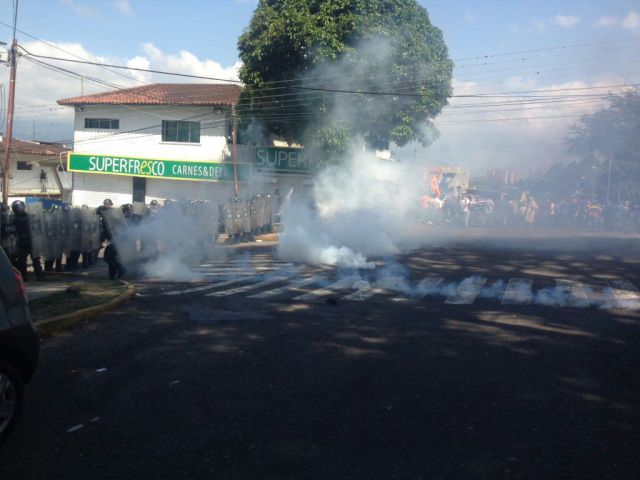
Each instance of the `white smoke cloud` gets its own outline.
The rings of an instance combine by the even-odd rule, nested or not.
[[[126,15],[132,15],[133,13],[131,6],[128,0],[114,0],[113,5],[121,12]]]
[[[578,80],[554,83],[542,83],[527,77],[515,76],[500,84],[491,86],[471,81],[454,81],[454,95],[488,94],[511,91],[556,90],[534,94],[542,97],[541,102],[548,96],[550,103],[516,102],[512,105],[496,107],[490,106],[497,98],[451,98],[450,104],[434,122],[441,135],[426,150],[413,144],[401,149],[393,148],[393,155],[399,159],[412,158],[423,159],[432,165],[453,165],[469,169],[474,176],[483,175],[491,168],[504,168],[515,169],[522,177],[554,163],[569,161],[563,142],[570,126],[578,121],[581,115],[595,111],[606,104],[606,99],[588,97],[562,98],[568,95],[603,94],[621,92],[623,88],[584,90],[566,90],[626,84],[626,79],[616,75],[603,75],[592,81]]]
[[[61,2],[70,8],[76,13],[81,16],[92,18],[96,18],[99,16],[96,10],[81,2],[74,0],[61,0]]]
[[[608,27],[615,26],[620,24],[620,20],[618,17],[614,16],[603,16],[601,17],[600,17],[596,20],[595,25],[599,27]]]
[[[140,72],[104,68],[99,66],[78,64],[47,59],[36,59],[51,65],[84,75],[84,80],[70,74],[51,70],[44,66],[36,64],[21,56],[18,63],[18,78],[16,90],[16,114],[14,128],[14,137],[31,140],[35,123],[36,139],[53,141],[70,140],[73,135],[73,109],[56,105],[59,99],[108,91],[117,87],[128,88],[156,82],[203,82],[204,80],[190,79]],[[46,42],[31,41],[20,43],[26,52],[38,55],[128,66],[139,68],[172,71],[232,80],[238,80],[239,63],[226,67],[212,59],[201,59],[186,51],[181,51],[177,54],[165,53],[150,43],[143,44],[141,53],[130,58],[123,58],[103,56],[87,50],[80,42]],[[0,83],[8,84],[9,69],[0,69]],[[92,83],[92,77],[114,86]]]
[[[315,183],[312,202],[313,210],[298,198],[288,203],[283,212],[284,231],[279,238],[278,253],[282,259],[315,264],[324,264],[355,268],[374,268],[374,264],[368,260],[368,256],[394,255],[402,251],[401,243],[408,227],[414,223],[417,217],[417,203],[422,185],[420,168],[413,164],[401,164],[379,159],[372,153],[363,152],[361,148],[354,147],[355,154],[346,160],[344,164],[327,168],[318,175]]]
[[[638,12],[631,10],[622,18],[614,15],[610,16],[604,16],[600,17],[596,20],[595,25],[599,27],[620,27],[631,30],[634,30],[640,27],[640,15]]]
[[[622,27],[628,29],[637,29],[640,25],[640,14],[634,11],[630,11],[625,17],[622,21]]]
[[[575,26],[580,21],[580,17],[572,15],[556,15],[553,19],[554,23],[559,26],[565,28],[569,28]]]

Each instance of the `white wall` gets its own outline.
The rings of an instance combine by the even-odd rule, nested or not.
[[[112,200],[115,205],[120,205],[128,203],[132,203],[132,192],[133,190],[132,177],[113,175],[85,174],[86,173],[74,173],[73,183],[72,204],[76,206],[86,205],[90,207],[96,207],[103,204],[104,199],[108,198]]]
[[[39,163],[45,161],[50,165],[56,158],[39,155],[23,154],[13,152],[10,157],[9,180],[9,185],[10,195],[48,195],[57,196],[61,193],[56,182],[53,169],[57,167],[49,166],[44,166]],[[59,175],[63,188],[71,188],[71,173],[67,172],[61,171]],[[47,192],[41,192],[40,173],[43,169],[47,175]],[[31,170],[17,170],[17,161],[28,162],[32,164]]]
[[[82,111],[76,108],[74,128],[74,152],[162,159],[212,161],[221,161],[228,150],[226,138],[226,109],[220,107],[158,106],[91,105],[82,107]],[[161,120],[201,121],[201,135],[199,144],[179,143],[163,143],[161,137]],[[85,118],[99,118],[118,119],[120,128],[116,130],[106,129],[84,129]],[[213,110],[221,112],[217,114]]]

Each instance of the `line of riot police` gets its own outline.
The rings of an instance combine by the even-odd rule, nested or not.
[[[66,257],[65,271],[75,270],[82,255],[82,265],[86,267],[95,262],[95,252],[99,250],[100,228],[99,218],[93,209],[86,207],[53,206],[46,210],[40,202],[26,204],[18,200],[13,202],[10,209],[5,205],[0,205],[0,236],[2,248],[22,275],[24,280],[28,281],[27,258],[31,261],[37,280],[42,279],[42,261],[44,261],[44,271],[63,271],[62,258]]]
[[[112,244],[118,236],[118,258],[131,258],[158,254],[159,239],[145,233],[145,229],[127,229],[129,225],[144,225],[155,217],[161,208],[155,199],[149,205],[139,202],[115,207],[110,199],[105,199],[102,205],[95,210],[88,207],[54,206],[45,209],[40,202],[26,204],[19,200],[12,203],[11,208],[0,203],[0,240],[2,248],[26,281],[28,277],[26,260],[30,259],[37,279],[41,279],[43,271],[72,271],[82,266],[87,267],[95,263],[105,243]],[[219,232],[224,231],[232,243],[252,240],[255,235],[272,232],[272,196],[257,195],[246,201],[235,197],[225,204],[220,205],[207,201],[165,200],[163,208],[174,210],[176,214],[192,218],[201,226],[203,247],[215,245]],[[66,261],[63,267],[63,257]]]
[[[228,237],[229,243],[236,243],[246,241],[251,241],[255,235],[271,232],[273,223],[272,206],[272,197],[269,195],[256,195],[248,200],[242,200],[237,197],[233,198],[223,206],[224,230]]]

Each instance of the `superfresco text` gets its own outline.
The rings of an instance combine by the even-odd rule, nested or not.
[[[119,173],[131,175],[156,176],[163,176],[165,172],[165,166],[163,162],[155,161],[113,157],[108,157],[90,156],[89,161],[90,171],[102,172]]]
[[[233,164],[218,162],[169,160],[159,159],[147,159],[101,155],[95,155],[70,153],[68,163],[68,171],[148,177],[170,179],[183,179],[207,181],[232,181],[234,177]],[[249,165],[238,164],[238,181],[246,181],[250,174]]]

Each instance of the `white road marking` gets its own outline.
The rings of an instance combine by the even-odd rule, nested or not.
[[[568,304],[571,306],[582,307],[586,307],[590,305],[589,292],[587,288],[583,283],[571,280],[557,280],[558,285],[568,289],[569,295],[569,300]]]
[[[249,281],[253,278],[255,278],[255,276],[249,277],[236,278],[221,282],[217,282],[201,286],[178,290],[174,290],[160,293],[163,295],[180,295],[205,291],[227,286],[242,282]]]
[[[364,301],[374,296],[374,295],[386,293],[390,291],[399,291],[403,289],[399,285],[408,286],[406,279],[403,277],[397,276],[395,277],[387,277],[380,280],[372,285],[366,282],[360,287],[353,285],[358,289],[354,292],[343,297],[344,300],[359,301]]]
[[[610,283],[615,299],[615,304],[617,308],[631,310],[635,310],[640,309],[640,293],[636,287],[631,282],[625,281],[616,281]]]
[[[309,277],[297,280],[286,286],[264,291],[250,296],[247,298],[257,298],[259,299],[270,298],[281,295],[289,291],[298,289],[321,281],[323,277],[318,276]]]
[[[260,282],[247,285],[228,290],[219,291],[210,293],[205,296],[219,297],[238,294],[242,293],[280,282],[285,281],[291,277],[284,275],[276,276],[264,280]]]
[[[440,287],[444,280],[443,277],[424,277],[416,286],[414,290],[415,294],[414,295],[415,298],[423,298],[428,295],[436,293],[439,291]],[[407,302],[412,298],[404,296],[399,295],[391,299],[392,302],[400,303]]]
[[[330,285],[296,297],[294,297],[294,300],[301,301],[306,301],[315,300],[321,297],[326,296],[332,294],[334,290],[348,288],[352,288],[353,284],[361,278],[358,276],[349,276],[337,281]]]
[[[464,279],[458,286],[454,295],[448,297],[444,302],[448,304],[469,305],[473,303],[487,280],[485,277],[474,276]]]
[[[508,283],[502,299],[502,304],[505,305],[526,304],[530,304],[532,299],[532,286],[533,280],[529,278],[511,278]]]

